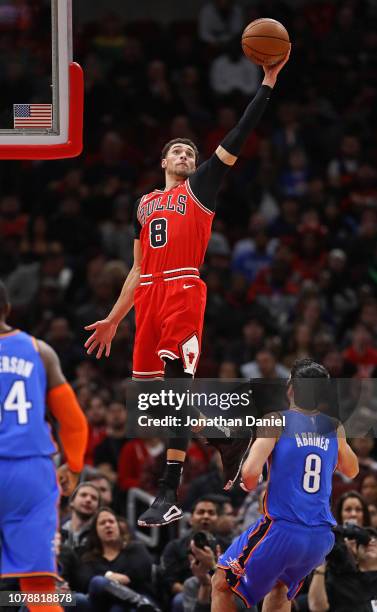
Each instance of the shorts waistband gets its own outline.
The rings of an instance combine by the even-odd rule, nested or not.
[[[140,286],[150,285],[156,282],[165,282],[174,280],[182,278],[200,278],[199,270],[197,268],[189,267],[185,267],[176,269],[168,270],[162,272],[150,274],[140,274]]]

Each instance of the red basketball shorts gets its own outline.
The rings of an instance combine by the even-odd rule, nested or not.
[[[161,278],[139,286],[135,292],[134,300],[136,321],[136,334],[133,357],[133,378],[138,380],[158,378],[163,378],[166,359],[182,359],[185,373],[194,374],[199,360],[207,290],[205,283],[198,276],[192,277],[185,276],[174,280]]]

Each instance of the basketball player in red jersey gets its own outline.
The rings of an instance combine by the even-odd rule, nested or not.
[[[163,148],[161,165],[165,172],[165,190],[156,190],[141,197],[135,204],[135,226],[134,263],[116,303],[106,319],[89,325],[85,329],[94,331],[85,344],[89,354],[97,349],[97,358],[110,353],[111,343],[119,323],[135,305],[136,333],[133,357],[133,380],[193,377],[198,364],[206,299],[206,285],[199,277],[199,269],[204,259],[216,206],[216,197],[223,179],[230,167],[234,165],[243,146],[262,115],[279,73],[289,58],[289,52],[282,62],[272,67],[264,67],[265,76],[261,87],[238,123],[223,140],[209,160],[197,167],[198,151],[194,143],[185,138],[172,140]],[[181,428],[179,437],[169,441],[166,469],[159,493],[151,506],[138,520],[139,525],[147,526],[165,525],[182,517],[182,511],[177,504],[177,491],[190,435]],[[249,445],[249,440],[227,440],[228,431],[222,431],[223,440],[208,440],[219,450],[222,457],[226,487],[230,488],[238,475],[243,456]]]

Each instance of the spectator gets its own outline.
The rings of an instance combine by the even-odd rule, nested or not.
[[[162,576],[169,594],[172,599],[171,609],[175,612],[182,611],[182,602],[183,598],[182,594],[184,581],[191,576],[190,564],[188,550],[193,534],[200,531],[204,531],[212,534],[216,533],[216,525],[218,518],[218,505],[212,501],[208,501],[205,497],[196,501],[193,508],[190,521],[191,525],[191,531],[186,535],[178,539],[170,541],[165,548],[161,557],[161,564]]]
[[[304,323],[298,323],[294,328],[290,336],[290,340],[288,340],[288,350],[289,352],[284,360],[284,365],[290,369],[296,360],[312,356],[313,336],[310,327]]]
[[[288,379],[289,375],[289,370],[281,364],[277,362],[275,355],[270,351],[266,349],[261,349],[256,355],[255,361],[241,365],[241,372],[244,378],[261,378],[270,379],[283,378]]]
[[[210,68],[210,80],[213,91],[219,96],[228,96],[232,94],[241,94],[250,97],[257,91],[260,81],[260,69],[254,64],[250,62],[243,53],[238,37],[228,44],[224,53],[215,58]]]
[[[112,483],[108,477],[104,474],[97,470],[87,475],[85,482],[90,482],[94,484],[98,490],[100,494],[101,500],[101,505],[109,507],[112,507],[113,503],[113,490]]]
[[[80,602],[86,601],[90,610],[94,612],[98,610],[112,612],[120,606],[130,606],[158,612],[158,608],[154,605],[150,599],[140,594],[148,592],[148,586],[151,580],[152,560],[147,550],[143,544],[132,541],[129,532],[124,533],[121,525],[111,508],[103,507],[94,515],[88,536],[87,548],[78,559],[71,558],[63,568],[63,574],[67,580],[72,590],[88,593],[87,598],[79,597]],[[122,588],[115,588],[120,584]]]
[[[93,484],[83,482],[79,485],[71,496],[70,503],[71,517],[61,526],[62,544],[66,544],[73,549],[77,549],[83,547],[86,542],[90,527],[91,520],[100,507],[101,501],[99,489]]]
[[[357,376],[360,378],[373,376],[373,372],[377,366],[377,350],[374,346],[372,337],[365,325],[359,323],[354,328],[352,332],[352,344],[345,349],[344,354],[346,361],[354,365],[357,369]]]
[[[140,480],[142,476],[144,463],[149,458],[155,459],[164,452],[165,448],[163,442],[158,438],[153,437],[144,439],[138,438],[126,442],[122,448],[119,456],[118,471],[118,484],[122,491],[126,491],[131,488],[136,487],[140,487]]]
[[[127,435],[127,410],[124,403],[117,401],[112,401],[107,408],[106,417],[107,430],[105,438],[96,446],[94,453],[94,465],[108,477],[113,484],[116,481],[119,458],[122,448],[128,440]]]
[[[338,501],[336,511],[336,519],[339,525],[349,522],[358,525],[359,527],[370,526],[370,519],[368,507],[364,498],[356,491],[352,490],[343,494]]]
[[[202,7],[199,13],[199,17],[198,32],[200,40],[205,43],[218,47],[227,43],[242,31],[243,21],[241,9],[238,5],[230,0],[210,0]]]
[[[367,504],[377,504],[377,475],[374,471],[370,474],[365,476],[362,481],[360,491]]]

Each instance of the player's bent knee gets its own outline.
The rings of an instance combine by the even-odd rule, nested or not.
[[[229,590],[229,586],[227,581],[226,580],[225,571],[222,569],[218,568],[212,578],[212,589],[215,590],[222,592]]]

